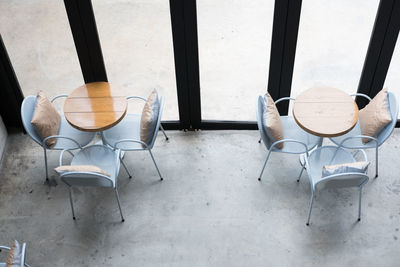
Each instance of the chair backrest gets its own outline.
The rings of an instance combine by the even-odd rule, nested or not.
[[[87,172],[68,172],[60,175],[60,179],[65,183],[70,186],[87,186],[108,187],[114,187],[114,184],[111,178],[108,178],[107,176],[99,174]]]
[[[164,102],[164,98],[162,95],[159,100],[160,104],[160,108],[157,117],[157,123],[155,128],[154,129],[153,136],[151,142],[148,144],[147,144],[150,149],[153,148],[158,132],[160,127],[162,114],[163,110]]]
[[[37,98],[36,96],[31,95],[26,97],[25,98],[22,103],[21,108],[21,117],[23,125],[25,130],[33,140],[37,143],[42,146],[42,138],[31,123],[32,119],[35,109]]]
[[[257,121],[258,127],[260,134],[261,138],[263,141],[263,142],[267,148],[269,150],[272,144],[273,143],[271,139],[267,134],[264,129],[263,115],[264,111],[264,105],[265,101],[263,97],[261,96],[258,97],[257,106]]]
[[[389,108],[392,120],[389,124],[384,127],[377,137],[379,146],[385,142],[389,137],[392,133],[394,129],[397,122],[398,114],[398,102],[396,97],[394,93],[390,92],[388,92],[388,96],[387,94],[389,104]]]
[[[365,173],[358,173],[352,172],[354,173],[345,173],[328,176],[323,178],[315,184],[315,187],[319,189],[319,190],[323,189],[332,188],[355,187],[358,187],[366,183],[369,179],[367,174]]]
[[[113,149],[107,146],[101,145],[92,145],[84,148],[75,154],[71,162],[71,165],[92,165],[96,166],[110,174],[112,177],[101,174],[89,172],[67,172],[60,175],[60,179],[68,185],[73,186],[87,186],[110,187],[114,187],[116,181],[114,181],[118,175],[120,163],[119,156]]]

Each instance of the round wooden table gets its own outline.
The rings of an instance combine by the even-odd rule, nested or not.
[[[318,86],[307,90],[300,94],[295,100],[293,108],[293,116],[298,125],[307,132],[320,137],[334,137],[346,134],[348,132],[356,125],[358,118],[358,106],[350,95],[338,89],[325,86]]]
[[[82,131],[92,132],[103,131],[112,127],[119,123],[125,115],[127,110],[127,102],[125,94],[121,89],[106,82],[94,82],[92,83],[88,83],[74,90],[67,98],[64,104],[64,113],[67,121],[75,128]]]

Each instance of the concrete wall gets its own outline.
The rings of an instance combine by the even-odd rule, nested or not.
[[[3,154],[7,139],[7,131],[4,124],[2,119],[0,115],[0,159],[1,159]]]

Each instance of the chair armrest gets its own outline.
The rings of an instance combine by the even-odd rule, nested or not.
[[[297,153],[299,154],[306,153],[306,154],[308,158],[308,148],[306,144],[300,141],[292,139],[282,139],[284,140],[280,140],[275,142],[271,145],[271,149],[275,147],[277,145],[281,143],[297,143],[303,145],[305,148],[304,152]]]
[[[75,143],[78,146],[75,148],[68,148],[71,149],[82,149],[82,146],[75,140],[69,137],[58,135],[53,135],[55,136],[51,136],[44,138],[46,139],[43,139],[42,143],[43,143],[42,145],[47,149],[52,149],[47,145],[47,141],[50,139],[56,138],[57,139],[66,139],[71,141]]]
[[[339,145],[339,147],[342,147],[350,149],[353,147],[347,147],[343,144],[348,140],[353,139],[361,139],[366,138],[364,139],[369,139],[374,142],[375,142],[376,146],[377,149],[379,145],[378,142],[379,141],[375,138],[370,136],[361,135],[357,135],[355,136],[351,136],[344,139],[342,141]]]
[[[370,102],[372,100],[368,95],[360,93],[353,93],[355,94],[350,94],[350,96],[360,96],[365,98],[369,100]]]
[[[288,101],[286,100],[291,101],[295,101],[295,98],[289,97],[283,97],[281,98],[276,101],[275,100],[275,105],[280,102],[283,101]]]
[[[356,172],[346,172],[348,173],[343,173],[335,174],[328,176],[322,178],[315,183],[315,187],[322,182],[327,182],[325,181],[329,180],[342,177],[354,175],[355,176],[360,176],[365,178],[363,182],[360,185],[360,187],[364,185],[369,179],[368,175],[366,173]]]
[[[68,179],[70,179],[72,182],[74,178],[75,179],[79,179],[83,176],[81,175],[89,175],[94,178],[100,178],[105,180],[109,182],[111,185],[116,186],[117,180],[113,181],[110,176],[105,175],[100,173],[87,171],[88,172],[78,171],[70,171],[66,172],[63,172],[63,173],[59,175],[61,180],[69,186],[71,186],[72,185],[68,183]]]
[[[144,98],[139,96],[127,96],[126,98],[127,100],[132,99],[139,99],[145,101],[146,101],[148,100]]]
[[[63,97],[68,97],[68,95],[66,94],[61,94],[59,95],[58,95],[52,98],[51,101],[52,102],[53,102],[57,99]]]
[[[121,149],[116,146],[121,143],[126,143],[130,142],[134,143],[138,143],[141,144],[146,150],[148,147],[148,145],[144,142],[139,140],[131,139],[124,139],[120,140],[114,143],[114,149]]]
[[[8,251],[12,248],[4,246],[0,246],[0,250],[4,250],[2,249],[7,250],[8,250]]]
[[[107,175],[96,172],[86,171],[66,171],[61,174],[60,175],[61,178],[66,175],[82,175],[87,174],[100,177],[105,178],[111,181],[113,180],[108,176]],[[76,177],[71,177],[74,178],[78,178]]]

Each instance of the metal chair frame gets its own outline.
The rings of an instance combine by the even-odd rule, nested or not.
[[[25,264],[26,254],[26,243],[22,243],[22,251],[21,255],[22,253],[21,263],[20,267],[30,267],[26,262]],[[2,250],[9,251],[12,249],[10,247],[4,246],[0,246],[0,253]]]
[[[269,138],[265,132],[264,133],[262,118],[262,114],[260,114],[260,105],[261,105],[260,101],[264,101],[261,95],[258,98],[257,121],[258,127],[260,133],[261,139],[260,137],[259,144],[263,139],[265,145],[268,150],[268,152],[262,168],[258,180],[260,181],[268,161],[272,152],[276,152],[292,154],[305,154],[308,158],[309,152],[317,146],[317,144],[310,148],[303,142],[293,139],[285,139],[273,142],[268,149],[268,140]],[[282,143],[297,143],[303,146],[304,150],[295,151],[289,152],[291,151],[283,151],[276,146]],[[283,97],[274,102],[277,104],[282,101],[294,101],[296,98],[288,97]],[[305,167],[303,165],[301,171],[298,177],[298,181],[303,173]]]
[[[336,148],[336,151],[333,156],[329,164],[331,164],[335,157],[339,149],[345,150],[343,148],[336,146],[337,147],[331,146],[323,146],[316,149],[311,153],[309,157],[306,157],[305,162],[306,167],[305,167],[307,171],[311,189],[311,194],[306,225],[309,226],[311,214],[313,203],[316,193],[317,185],[331,181],[335,180],[356,179],[362,179],[362,182],[358,186],[359,194],[358,217],[358,221],[362,220],[361,219],[361,207],[362,189],[364,185],[368,182],[369,178],[366,171],[365,173],[351,172],[343,173],[327,176],[314,183],[312,178],[309,172],[311,169],[310,165],[309,160],[312,154],[317,153],[323,149],[332,148]],[[355,152],[355,154],[351,156],[353,157],[360,152],[362,152],[364,159],[364,161],[368,161],[367,156],[364,150],[360,149]],[[341,187],[346,187],[345,185]]]
[[[22,104],[21,109],[22,120],[24,127],[26,131],[34,141],[42,147],[44,152],[45,170],[46,178],[45,183],[49,184],[48,165],[47,154],[47,150],[58,150],[69,149],[73,150],[80,149],[84,146],[88,145],[95,137],[95,133],[93,133],[93,136],[88,143],[81,145],[76,140],[69,136],[57,135],[50,136],[41,140],[40,135],[35,132],[32,132],[29,125],[26,125],[30,122],[24,120],[24,110],[26,101],[30,101],[34,97],[36,102],[36,96],[30,95],[32,96],[27,96]],[[69,140],[76,146],[57,148],[51,148],[46,142],[50,139],[62,139]],[[51,99],[52,104],[56,99],[69,96],[65,94],[61,94],[56,96]],[[33,116],[33,112],[31,115]]]
[[[66,178],[70,179],[76,178],[80,178],[84,177],[90,179],[94,179],[94,178],[102,180],[108,186],[101,186],[104,187],[113,187],[114,191],[117,201],[121,217],[121,221],[124,222],[125,220],[123,216],[117,186],[117,179],[119,171],[120,155],[120,150],[116,150],[104,145],[92,145],[81,149],[81,151],[85,149],[89,149],[95,147],[101,147],[109,150],[116,154],[115,158],[115,162],[116,169],[114,174],[115,180],[113,181],[109,176],[98,173],[90,172],[65,172],[60,175],[60,179],[68,186],[69,190],[69,196],[70,202],[73,218],[73,220],[76,220],[73,203],[73,196],[72,189],[73,185],[68,182]],[[65,149],[61,151],[59,158],[59,166],[63,166],[63,156],[65,152],[67,152],[74,156],[70,149]]]
[[[108,145],[114,148],[114,149],[118,149],[122,151],[142,151],[146,150],[150,152],[149,153],[157,171],[161,181],[163,178],[153,155],[152,151],[151,151],[154,145],[159,129],[161,129],[166,139],[169,140],[168,136],[167,136],[161,123],[161,117],[163,109],[164,103],[164,98],[162,95],[160,98],[160,108],[155,129],[153,135],[152,140],[149,145],[140,140],[132,139],[122,139],[114,143],[110,143],[105,137],[103,132],[101,133],[102,137],[103,143]],[[128,142],[134,143],[141,144],[141,148],[137,148],[129,149],[118,146],[123,143],[130,143]],[[131,179],[133,177],[121,157],[120,159],[123,166]],[[144,98],[139,96],[128,96],[126,100],[133,99],[139,99],[144,101],[148,100]]]
[[[129,100],[132,99],[138,99],[142,100],[146,102],[148,100],[144,98],[139,96],[129,96],[125,99]],[[162,132],[168,142],[169,139],[165,132],[165,131],[161,123],[160,124],[159,128],[163,131]],[[160,115],[161,117],[161,112]],[[160,108],[161,110],[161,107]]]
[[[390,106],[390,112],[393,121],[389,123],[386,127],[390,127],[388,131],[381,131],[377,137],[366,136],[364,135],[359,135],[351,136],[347,137],[340,142],[338,142],[336,138],[330,138],[331,141],[340,147],[348,149],[368,149],[375,148],[375,178],[379,177],[378,176],[378,165],[379,167],[378,161],[379,157],[378,156],[378,149],[389,137],[392,133],[395,127],[397,120],[398,108],[398,104],[396,96],[392,93],[388,91],[388,98],[394,98],[395,107]],[[371,141],[365,144],[358,146],[346,145],[346,141],[354,139],[365,139],[370,139]],[[369,96],[361,93],[355,93],[350,96],[357,96],[364,97],[369,101],[373,100]],[[389,105],[390,105],[390,101],[388,101]]]

